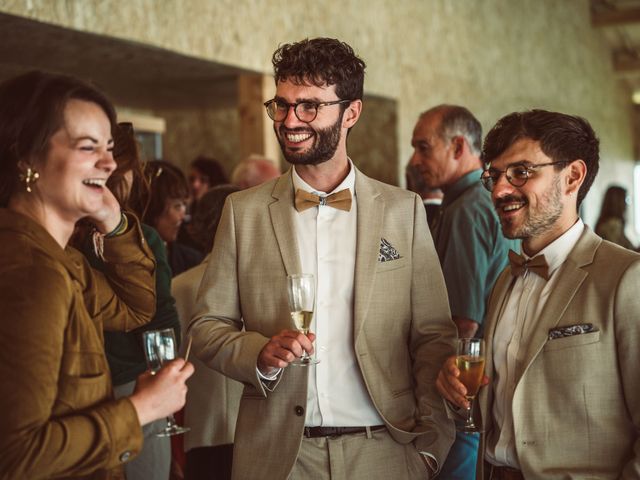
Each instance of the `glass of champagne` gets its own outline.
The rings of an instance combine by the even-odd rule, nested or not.
[[[143,333],[143,343],[144,351],[148,367],[152,374],[155,374],[162,366],[165,361],[175,360],[177,353],[176,342],[173,328],[147,331]],[[155,435],[162,437],[170,436],[184,433],[190,430],[189,428],[178,426],[172,414],[167,417],[167,425],[163,430]]]
[[[287,276],[289,306],[293,322],[297,330],[306,335],[308,335],[313,315],[315,300],[315,287],[314,276],[311,274],[295,274]],[[316,364],[320,361],[311,356],[305,351],[304,351],[301,357],[291,362],[291,365],[302,366],[307,366]]]
[[[473,401],[481,385],[484,374],[485,359],[484,340],[477,338],[460,338],[457,342],[457,350],[456,365],[460,372],[458,379],[465,386],[467,390],[466,398],[469,403],[466,419],[464,425],[458,426],[457,430],[463,432],[479,432],[480,430],[475,424],[472,413]]]

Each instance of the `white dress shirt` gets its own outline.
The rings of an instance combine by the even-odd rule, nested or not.
[[[354,285],[357,227],[357,202],[355,188],[355,171],[350,161],[350,172],[341,184],[332,192],[317,191],[301,179],[294,168],[292,174],[294,190],[301,189],[322,196],[348,188],[352,195],[352,206],[349,213],[323,204],[295,214],[296,237],[300,255],[301,273],[313,273],[316,280],[316,306],[311,329],[316,335],[315,350],[319,363],[311,367],[288,366],[288,368],[309,368],[307,403],[306,426],[370,426],[384,424],[376,410],[366,388],[356,360],[353,342]]]
[[[541,251],[538,255],[544,255],[549,267],[549,281],[534,273],[527,271],[513,280],[504,311],[498,320],[493,338],[493,360],[495,373],[492,383],[494,397],[493,406],[494,429],[487,442],[486,459],[492,464],[520,469],[516,451],[512,401],[516,386],[515,372],[517,363],[525,352],[527,339],[536,327],[536,323],[558,278],[555,274],[559,269],[575,246],[584,229],[583,221],[579,219],[573,226]],[[526,259],[530,258],[523,253]]]

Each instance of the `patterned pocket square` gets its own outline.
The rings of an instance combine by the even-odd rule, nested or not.
[[[380,248],[378,256],[378,262],[385,262],[395,260],[402,258],[398,251],[385,239],[381,238]]]
[[[551,340],[582,334],[598,331],[591,323],[586,323],[584,324],[580,324],[568,326],[554,328],[549,330],[548,339]]]

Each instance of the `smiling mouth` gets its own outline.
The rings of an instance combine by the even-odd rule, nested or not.
[[[498,214],[509,214],[518,211],[527,205],[527,203],[525,200],[512,198],[506,198],[498,200],[495,204],[495,208]]]
[[[105,187],[107,179],[93,178],[91,179],[87,179],[82,182],[85,185],[93,188],[97,188],[101,189],[101,188]]]

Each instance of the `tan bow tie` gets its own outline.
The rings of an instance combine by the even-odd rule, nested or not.
[[[522,256],[511,250],[508,253],[511,268],[511,272],[513,276],[523,275],[525,271],[529,270],[537,274],[546,280],[549,280],[549,267],[544,256],[545,255],[539,255],[527,260]]]
[[[319,196],[301,189],[297,189],[295,195],[295,207],[298,212],[302,212],[307,209],[320,205],[327,205],[345,211],[350,211],[352,202],[351,193],[349,189],[345,189],[324,197]]]

